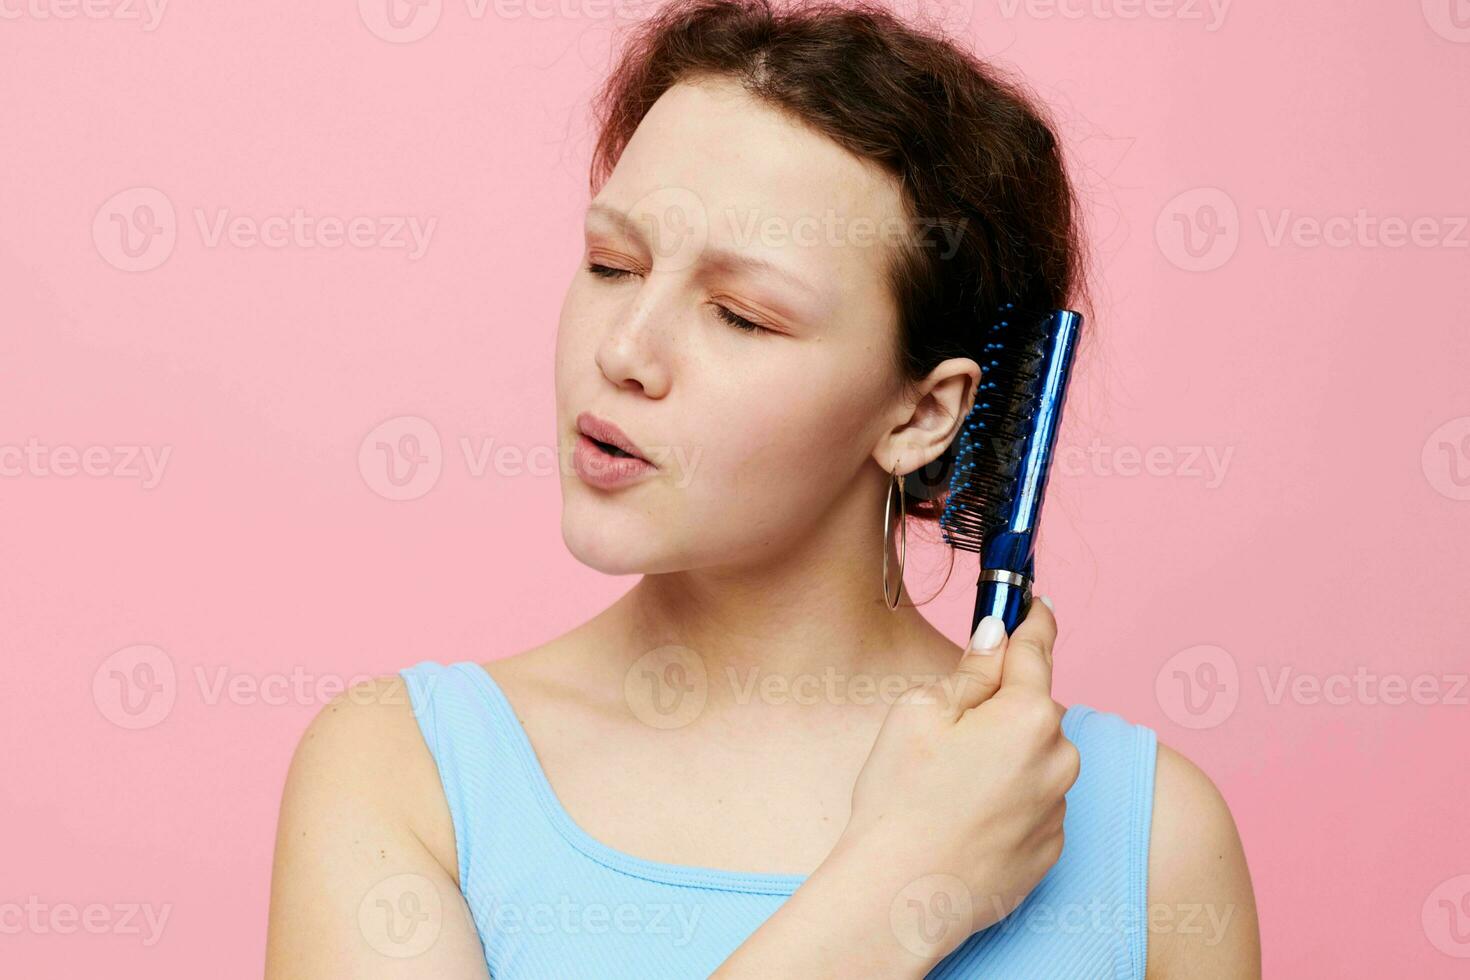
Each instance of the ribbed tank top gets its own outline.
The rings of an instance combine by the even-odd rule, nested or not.
[[[403,670],[416,720],[437,766],[455,833],[460,886],[476,926],[490,973],[495,980],[618,978],[686,980],[708,976],[797,889],[807,876],[733,871],[645,860],[602,844],[576,824],[555,795],[521,722],[500,687],[480,664],[423,662]],[[1028,897],[1002,920],[970,937],[928,973],[929,978],[1106,978],[1143,980],[1146,954],[1146,885],[1156,746],[1153,730],[1080,704],[1066,710],[1062,728],[1081,753],[1080,775],[1067,796],[1062,855]]]

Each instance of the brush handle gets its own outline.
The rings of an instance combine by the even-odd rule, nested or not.
[[[988,615],[993,615],[1002,619],[1008,637],[1028,614],[1031,597],[1031,581],[1029,577],[1002,570],[983,570],[977,585],[977,597],[970,630],[972,636],[981,619]]]

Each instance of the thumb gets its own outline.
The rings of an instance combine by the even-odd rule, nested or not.
[[[953,696],[956,718],[966,710],[977,706],[995,694],[1000,687],[1005,650],[1008,642],[1003,620],[995,616],[985,616],[979,623],[959,664],[949,677],[949,688]]]

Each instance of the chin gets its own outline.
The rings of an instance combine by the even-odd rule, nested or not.
[[[630,575],[661,571],[664,558],[659,525],[646,514],[615,513],[612,508],[604,508],[587,501],[564,503],[561,526],[563,540],[570,553],[583,564],[606,575]]]

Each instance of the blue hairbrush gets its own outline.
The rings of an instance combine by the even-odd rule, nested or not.
[[[985,615],[1000,616],[1009,635],[1028,613],[1034,576],[1034,546],[1046,484],[1083,317],[1073,310],[1055,310],[1035,329],[1026,329],[1011,304],[1006,304],[986,343],[981,377],[973,407],[958,434],[947,502],[939,522],[946,541],[954,547],[980,554],[981,564],[971,635]],[[985,381],[992,372],[1015,380],[1001,389],[997,381]]]

